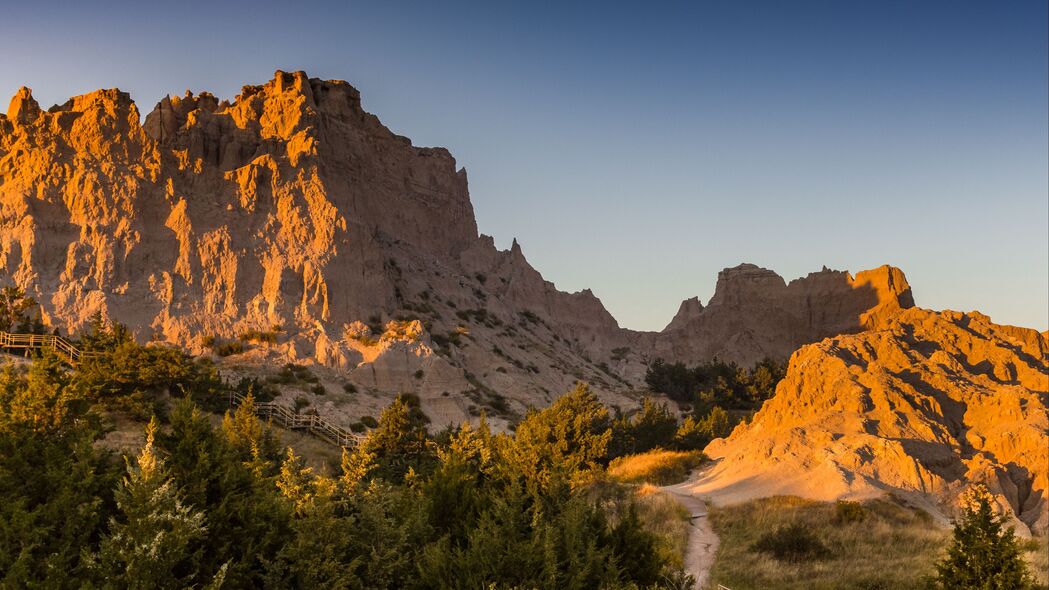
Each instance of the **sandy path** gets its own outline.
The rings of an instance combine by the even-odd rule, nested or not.
[[[684,506],[689,512],[691,516],[691,526],[685,558],[685,570],[696,579],[696,589],[702,589],[706,587],[719,543],[718,538],[712,528],[708,518],[706,504],[699,498],[690,494],[684,483],[671,486],[665,486],[661,488]]]

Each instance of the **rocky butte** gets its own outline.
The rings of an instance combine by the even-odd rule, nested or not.
[[[715,357],[748,365],[766,357],[790,360],[788,375],[754,419],[706,451],[720,462],[694,485],[697,493],[730,499],[789,492],[826,499],[894,491],[938,507],[967,482],[985,478],[1028,530],[1047,529],[1047,336],[1034,331],[995,325],[982,315],[917,310],[904,273],[889,265],[855,274],[825,269],[788,283],[770,270],[747,264],[723,270],[711,300],[688,299],[660,333],[623,330],[591,292],[561,293],[529,264],[519,244],[500,252],[491,237],[478,234],[465,172],[446,149],[416,147],[362,109],[360,95],[350,84],[278,71],[267,84],[246,87],[230,102],[205,92],[162,100],[144,119],[128,95],[116,89],[94,91],[43,111],[26,88],[19,90],[0,119],[0,282],[19,285],[41,303],[45,322],[67,334],[82,330],[95,314],[129,325],[138,339],[172,344],[203,354],[227,341],[248,340],[247,349],[220,361],[227,373],[265,374],[289,360],[315,365],[333,395],[305,393],[314,408],[338,421],[376,413],[397,392],[416,392],[435,429],[487,411],[497,426],[530,405],[544,405],[579,380],[589,381],[607,404],[634,405],[647,363],[658,358],[695,364]],[[340,392],[357,391],[351,403]]]
[[[1035,330],[997,325],[980,313],[936,312],[913,308],[879,320],[866,332],[829,338],[800,348],[791,358],[786,376],[749,424],[740,424],[727,439],[717,439],[704,451],[719,462],[689,486],[694,493],[725,503],[779,494],[799,495],[816,499],[863,498],[891,492],[942,515],[970,482],[985,482],[1003,508],[1014,515],[1019,531],[1044,535],[1049,528],[1049,340]]]
[[[143,120],[131,97],[116,89],[94,91],[43,111],[26,87],[18,91],[0,122],[0,280],[22,286],[42,304],[46,323],[75,334],[97,313],[130,326],[140,340],[172,343],[203,353],[208,345],[253,331],[272,334],[277,339],[236,357],[244,362],[265,357],[311,362],[336,369],[367,390],[391,393],[410,389],[446,408],[449,421],[467,414],[463,391],[476,400],[498,392],[517,405],[546,402],[580,379],[589,380],[614,404],[640,384],[646,363],[657,357],[693,363],[717,357],[749,365],[766,356],[785,359],[797,346],[844,332],[855,332],[883,311],[913,306],[909,287],[901,271],[888,266],[857,274],[825,270],[787,284],[773,272],[747,264],[723,271],[708,306],[689,299],[665,331],[647,334],[622,329],[591,292],[562,293],[530,266],[516,240],[509,251],[498,251],[492,238],[478,234],[465,172],[445,148],[417,148],[362,109],[359,93],[349,84],[278,71],[266,85],[245,87],[231,103],[204,93],[164,98]]]

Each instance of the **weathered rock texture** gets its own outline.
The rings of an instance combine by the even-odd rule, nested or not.
[[[622,329],[591,292],[561,293],[529,265],[516,241],[510,251],[498,251],[491,237],[478,235],[465,173],[445,149],[415,147],[362,109],[358,92],[348,84],[279,71],[263,86],[248,86],[230,103],[205,93],[163,99],[143,120],[128,95],[115,89],[92,92],[43,111],[25,88],[18,91],[0,122],[0,280],[18,283],[41,302],[47,323],[74,334],[96,313],[129,325],[138,338],[179,344],[203,353],[205,341],[235,338],[248,331],[278,331],[276,345],[253,345],[244,362],[266,356],[320,363],[367,389],[387,393],[410,389],[439,405],[473,413],[500,391],[520,403],[544,403],[579,379],[591,381],[614,404],[641,382],[646,362],[657,357],[694,363],[716,357],[748,364],[767,356],[785,358],[799,345],[836,334],[861,330],[871,317],[913,305],[903,273],[888,266],[857,275],[827,270],[787,284],[772,272],[749,265],[725,270],[707,307],[691,299],[663,333],[639,333]],[[356,322],[369,325],[376,339],[394,318],[421,320],[422,331],[411,344],[397,340],[372,349],[349,337]]]
[[[1045,534],[1049,525],[1049,339],[1034,330],[992,324],[989,318],[978,313],[934,312],[915,308],[876,321],[868,332],[831,338],[802,348],[792,355],[786,378],[749,424],[739,425],[727,439],[714,440],[705,452],[720,462],[691,486],[696,493],[727,501],[777,494],[795,494],[826,500],[890,492],[927,501],[930,506],[951,506],[967,484],[984,480],[1022,524],[1023,530]]]
[[[686,361],[716,357],[749,366],[765,357],[785,359],[800,346],[829,336],[863,330],[879,318],[914,305],[910,287],[901,270],[888,266],[858,273],[854,279],[848,272],[825,269],[787,283],[775,273],[749,263],[719,272],[715,294],[704,308],[697,299],[686,300],[675,317],[662,333],[649,338],[646,347],[652,356]]]

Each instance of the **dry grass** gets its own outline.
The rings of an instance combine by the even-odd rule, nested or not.
[[[735,590],[774,588],[788,590],[922,588],[923,579],[934,574],[934,565],[940,558],[950,532],[936,525],[926,513],[884,499],[863,503],[863,520],[841,518],[835,504],[814,502],[792,497],[774,497],[711,510],[712,524],[721,542],[712,573],[712,580]],[[816,535],[830,551],[828,558],[792,563],[779,561],[768,555],[753,550],[753,545],[764,534],[795,522],[803,525]]]
[[[670,558],[678,567],[682,565],[688,542],[690,523],[690,512],[670,495],[651,485],[646,484],[637,489],[637,498],[639,515],[646,529],[664,540]]]
[[[1049,537],[1044,536],[1038,538],[1027,540],[1025,547],[1025,559],[1030,570],[1040,585],[1045,587],[1049,587]]]
[[[613,478],[624,483],[650,483],[660,485],[668,485],[684,481],[692,470],[699,466],[705,458],[700,451],[669,451],[657,449],[646,453],[615,458],[608,467],[608,474]]]
[[[599,477],[587,483],[582,490],[589,500],[602,507],[609,520],[609,524],[614,527],[624,515],[632,504],[635,508],[644,528],[658,539],[657,550],[664,559],[678,567],[682,565],[687,546],[690,524],[688,511],[670,495],[651,485],[629,485],[618,482],[607,477]]]

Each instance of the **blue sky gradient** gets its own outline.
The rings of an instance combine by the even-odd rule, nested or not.
[[[418,145],[446,145],[468,170],[480,229],[506,248],[515,236],[533,265],[563,290],[593,289],[624,327],[660,330],[687,296],[711,297],[718,270],[746,261],[773,269],[789,280],[826,266],[855,271],[888,263],[904,268],[921,307],[983,311],[999,322],[1049,329],[1049,5],[1043,0],[999,2],[874,2],[801,0],[792,2],[585,3],[293,2],[195,3],[63,2],[5,5],[0,26],[0,93],[9,96],[24,83],[45,107],[101,86],[129,91],[145,113],[165,94],[207,90],[229,99],[245,84],[265,82],[276,68],[347,80],[361,90],[366,108]]]

